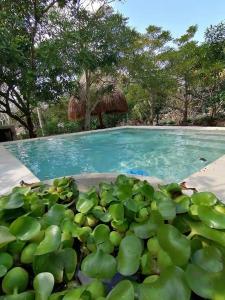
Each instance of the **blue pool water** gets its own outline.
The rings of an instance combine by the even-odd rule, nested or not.
[[[219,132],[214,132],[186,130],[169,130],[123,129],[111,131],[106,131],[89,134],[60,136],[47,139],[19,142],[4,146],[22,162],[41,180],[87,172],[112,172],[135,173],[141,172],[150,176],[155,176],[168,181],[178,181],[183,179],[225,154],[225,135]]]

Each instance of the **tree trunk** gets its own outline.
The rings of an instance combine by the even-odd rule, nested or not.
[[[34,125],[31,117],[29,113],[26,118],[27,128],[29,135],[30,138],[36,138],[37,136],[34,129]]]
[[[188,121],[188,99],[186,95],[184,103],[183,117],[182,121],[182,125],[187,125]]]
[[[85,131],[90,130],[91,118],[91,111],[89,107],[87,106],[89,105],[86,105],[85,118],[84,129]]]
[[[86,101],[85,102],[85,115],[84,130],[90,130],[91,118],[91,114],[92,108],[91,110],[90,95],[90,85],[91,87],[90,78],[90,72],[87,70],[84,72],[86,81],[85,84],[85,89],[82,91],[81,96],[82,100]]]
[[[159,124],[160,115],[157,111],[156,116],[156,125],[160,125]]]
[[[98,115],[100,127],[101,129],[104,128],[103,118],[102,117],[102,113],[98,113],[100,114]]]
[[[149,99],[148,103],[150,107],[150,111],[149,122],[150,125],[153,125],[154,120],[155,116],[154,103],[155,100],[154,97],[153,93],[151,93],[150,100]]]
[[[182,125],[187,125],[188,123],[188,116],[189,102],[188,87],[188,86],[185,80],[185,88],[184,103],[183,117],[182,121]]]

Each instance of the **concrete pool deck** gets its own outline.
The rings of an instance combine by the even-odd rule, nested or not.
[[[14,186],[18,185],[22,179],[26,182],[31,183],[40,181],[34,174],[15,157],[4,147],[4,145],[23,142],[21,141],[15,141],[11,142],[1,143],[0,148],[0,195],[9,192]],[[199,171],[193,174],[184,180],[189,187],[194,187],[200,191],[210,191],[216,194],[219,199],[225,202],[225,155],[224,155]],[[68,134],[38,138],[33,140],[50,139],[70,135],[75,135],[90,134],[98,132],[110,131],[114,130],[135,128],[146,129],[162,129],[187,130],[208,131],[211,135],[215,132],[223,134],[225,139],[225,127],[208,127],[186,126],[188,127],[180,126],[123,126],[119,127],[93,131]],[[80,180],[79,184],[85,186],[88,178],[90,184],[94,185],[96,181],[104,180],[108,175],[110,179],[110,174],[99,174],[96,178],[96,174],[83,174],[81,175],[76,175],[74,179]],[[146,179],[150,182],[155,180],[160,182],[162,180],[151,177],[140,177]]]

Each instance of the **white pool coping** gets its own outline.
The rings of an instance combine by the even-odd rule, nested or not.
[[[10,191],[15,186],[19,184],[21,180],[31,183],[40,181],[34,174],[4,147],[4,145],[29,141],[32,141],[28,138],[27,140],[23,140],[1,143],[0,146],[0,194],[4,194]],[[193,187],[200,191],[210,191],[215,193],[219,199],[225,202],[225,155],[224,155],[199,171],[184,179],[188,186]],[[111,131],[123,129],[129,129],[133,128],[161,130],[162,129],[182,130],[184,131],[188,130],[207,131],[211,134],[216,131],[218,132],[225,133],[225,127],[209,127],[187,126],[123,126],[119,127],[74,133],[43,137],[32,139],[32,140],[39,140],[57,138],[62,138],[66,136],[72,136],[88,134],[93,134],[99,132]],[[86,178],[89,174],[82,174]],[[100,176],[104,175],[100,173]]]
[[[20,181],[23,180],[26,182],[36,182],[40,180],[24,165],[6,149],[2,146],[0,146],[0,195],[3,194],[8,193],[14,186],[19,185]]]
[[[100,182],[113,182],[116,180],[117,176],[121,174],[122,173],[82,173],[84,174],[74,175],[72,176],[75,180],[78,186],[79,191],[84,192],[85,192],[90,188],[94,186],[98,186]],[[164,184],[162,180],[156,177],[133,175],[130,174],[129,177],[132,177],[137,178],[141,180],[145,180],[149,182],[152,186],[156,187],[160,184]],[[48,184],[52,184],[53,180],[54,179],[50,180],[45,180],[44,182]]]

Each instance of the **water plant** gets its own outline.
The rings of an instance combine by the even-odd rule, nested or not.
[[[219,300],[225,299],[225,231],[225,207],[211,192],[195,192],[191,195],[184,194],[180,185],[175,183],[153,188],[148,182],[120,175],[114,183],[101,183],[98,187],[94,187],[85,193],[79,193],[76,184],[72,178],[55,179],[52,186],[41,184],[37,187],[15,187],[9,195],[0,196],[0,300],[151,300],[186,300],[196,298]]]

